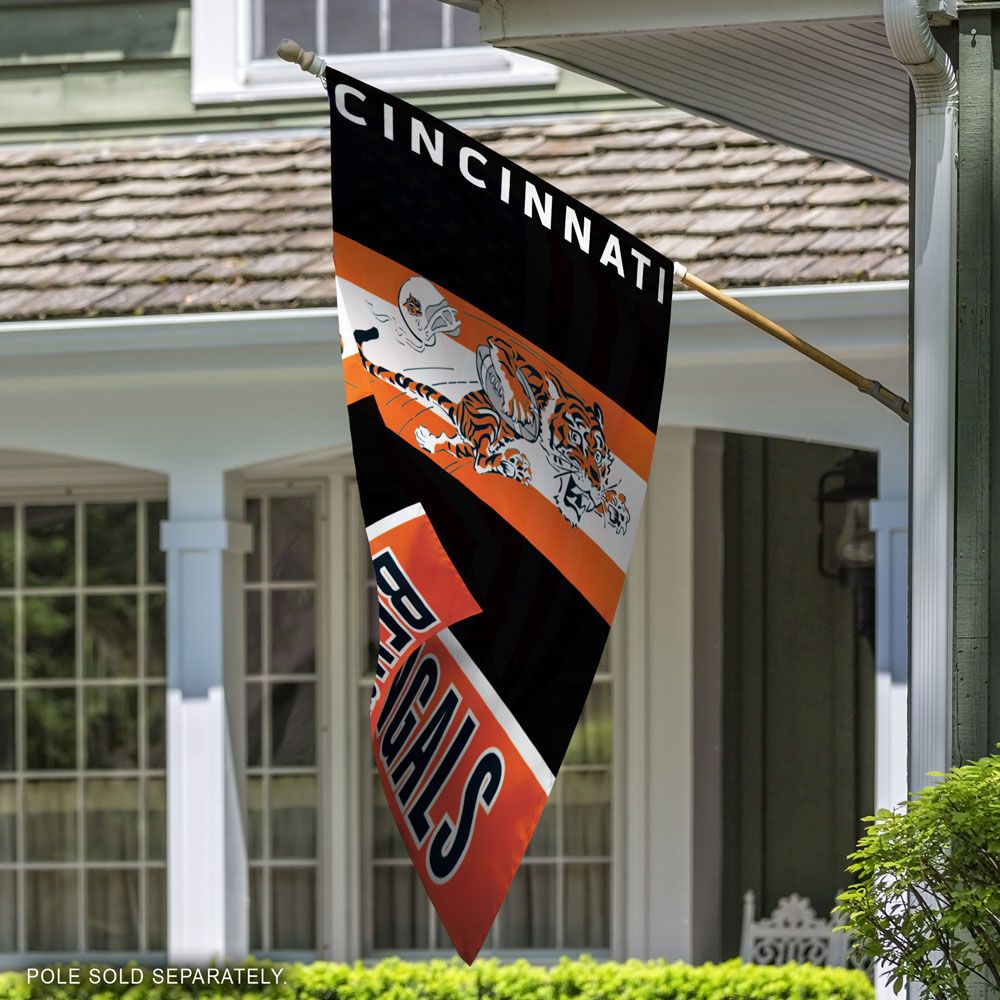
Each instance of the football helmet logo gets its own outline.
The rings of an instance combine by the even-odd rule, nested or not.
[[[419,352],[435,345],[439,333],[457,337],[460,329],[460,322],[456,311],[430,281],[420,276],[414,276],[405,281],[399,291],[398,302],[403,325],[397,328],[397,340]]]

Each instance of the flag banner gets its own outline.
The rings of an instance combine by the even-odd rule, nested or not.
[[[625,579],[653,454],[665,369],[673,263],[549,184],[431,115],[333,69],[326,70],[331,112],[334,248],[345,386],[360,500],[371,550],[379,609],[379,641],[369,727],[380,782],[406,849],[460,956],[470,962],[482,946],[539,820],[598,668]]]

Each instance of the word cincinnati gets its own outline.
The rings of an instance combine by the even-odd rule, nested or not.
[[[212,968],[163,968],[145,969],[137,966],[84,968],[73,966],[69,967],[39,967],[27,969],[27,982],[40,982],[44,986],[97,985],[140,985],[148,982],[157,985],[198,986],[248,986],[252,987],[280,985],[285,972],[284,967]]]
[[[633,281],[638,290],[655,294],[659,303],[664,303],[667,285],[667,271],[633,245],[624,250],[619,235],[610,232],[604,240],[592,241],[592,219],[565,202],[560,205],[560,219],[554,218],[554,200],[551,191],[541,189],[530,179],[516,175],[506,165],[494,163],[476,147],[461,144],[457,150],[448,150],[449,159],[457,159],[458,172],[471,186],[485,190],[492,188],[502,203],[519,207],[527,218],[534,219],[550,232],[560,220],[563,239],[589,255],[598,256],[599,262],[613,270],[622,278]],[[368,96],[345,82],[334,86],[333,104],[338,114],[347,121],[362,127],[380,128],[385,139],[394,141],[405,136],[413,153],[426,157],[439,166],[444,166],[446,153],[444,131],[428,127],[418,117],[410,117],[408,130],[396,118],[396,109],[388,103],[382,103],[380,119],[379,125],[373,125],[369,117]]]

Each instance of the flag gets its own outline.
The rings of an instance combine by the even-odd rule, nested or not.
[[[407,103],[332,69],[326,70],[331,112],[334,248],[345,385],[357,479],[378,596],[380,633],[370,717],[372,745],[381,785],[407,851],[458,953],[470,963],[482,946],[543,810],[598,667],[624,582],[652,460],[665,369],[673,264],[621,228],[454,128]]]

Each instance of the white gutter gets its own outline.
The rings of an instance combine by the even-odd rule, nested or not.
[[[93,354],[139,353],[157,351],[192,352],[220,349],[239,351],[263,347],[281,347],[290,352],[310,348],[339,347],[339,324],[337,307],[307,308],[143,315],[120,317],[64,318],[0,322],[0,380],[6,373],[3,366],[17,359],[53,357],[62,359]],[[901,280],[750,287],[732,290],[733,296],[783,324],[896,317],[904,314],[908,283]],[[733,326],[749,350],[756,343],[770,346],[773,342],[737,321],[696,291],[675,291],[672,298],[672,327]],[[333,359],[339,366],[339,352]]]
[[[914,221],[910,244],[913,264],[912,328],[912,383],[910,551],[911,595],[910,600],[909,779],[911,789],[923,787],[928,772],[946,770],[951,762],[950,734],[953,602],[955,343],[956,333],[957,77],[949,58],[933,38],[923,0],[884,0],[884,21],[891,50],[910,76],[916,104]]]

